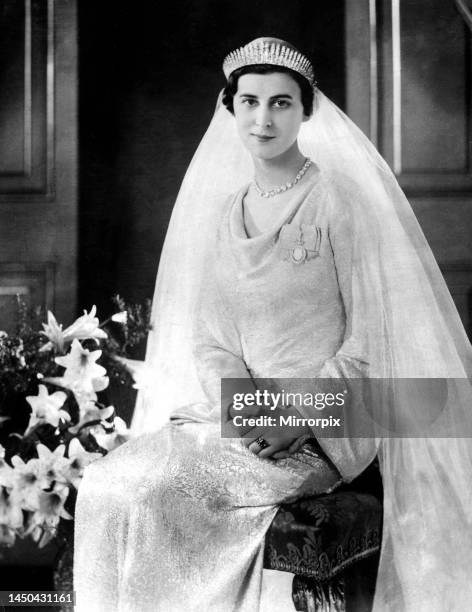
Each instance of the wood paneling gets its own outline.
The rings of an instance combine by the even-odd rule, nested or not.
[[[472,311],[472,164],[471,33],[452,0],[358,0],[346,2],[347,112],[377,146],[394,171],[409,199],[442,270],[465,326],[471,333]]]
[[[394,170],[402,186],[409,194],[472,193],[472,120],[471,35],[453,2],[441,0],[360,0],[354,3],[347,3],[348,95],[350,114],[375,143]]]
[[[50,263],[25,262],[17,263],[0,263],[0,319],[4,324],[1,329],[8,332],[13,329],[17,308],[17,295],[29,305],[40,305],[45,309],[54,309],[54,264]]]
[[[53,0],[40,2],[33,0],[3,0],[1,4],[0,39],[0,200],[26,200],[34,194],[41,199],[49,199],[53,196],[54,132],[54,38],[53,34],[54,8]]]
[[[16,290],[29,298],[32,304],[54,308],[59,319],[66,321],[72,319],[76,313],[77,271],[77,25],[75,0],[0,0],[0,330],[12,325],[12,307]]]

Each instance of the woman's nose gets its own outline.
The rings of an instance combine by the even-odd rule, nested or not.
[[[256,124],[261,127],[270,127],[272,124],[272,120],[270,110],[266,108],[261,105],[258,110],[256,117]]]

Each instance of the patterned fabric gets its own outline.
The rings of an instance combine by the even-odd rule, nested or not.
[[[319,582],[314,579],[305,578],[296,575],[293,582],[292,597],[294,604],[296,610],[302,612],[346,612],[345,583],[343,575],[339,575],[329,581]]]
[[[295,193],[289,208],[272,230],[250,239],[245,236],[242,205],[244,189],[228,202],[196,313],[193,345],[195,365],[208,399],[207,403],[186,404],[172,412],[173,421],[162,429],[139,436],[86,468],[78,495],[75,526],[75,587],[77,595],[76,612],[198,612],[254,612],[259,608],[265,535],[280,505],[333,490],[342,474],[348,481],[370,463],[377,450],[367,443],[359,445],[340,437],[332,442],[330,460],[306,447],[290,457],[278,460],[261,459],[245,448],[239,439],[221,438],[221,377],[249,377],[248,370],[260,377],[313,377],[328,359],[343,371],[354,361],[352,346],[347,357],[335,357],[346,336],[346,308],[341,291],[346,296],[350,286],[350,231],[326,182],[307,176],[302,191]],[[311,243],[320,255],[301,264],[284,261],[278,249],[278,232],[287,221],[324,228],[322,244]],[[304,524],[314,523],[311,515]],[[340,292],[339,279],[345,280]]]
[[[373,495],[354,491],[340,491],[333,493],[299,501],[281,506],[266,537],[264,566],[269,569],[288,571],[300,576],[312,577],[320,581],[329,580],[353,563],[378,551],[380,546],[382,515],[381,501]]]

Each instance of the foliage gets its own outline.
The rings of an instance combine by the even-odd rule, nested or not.
[[[100,325],[95,306],[64,330],[51,312],[47,312],[47,323],[40,325],[44,315],[40,308],[29,308],[18,296],[16,329],[12,335],[0,330],[0,545],[12,546],[17,537],[31,536],[42,547],[56,535],[61,520],[72,520],[77,491],[85,468],[88,464],[119,446],[129,438],[129,430],[112,405],[107,405],[105,393],[111,378],[121,385],[137,387],[134,364],[140,363],[129,358],[128,351],[139,344],[150,330],[151,303],[128,304],[118,295],[112,299],[117,312]]]

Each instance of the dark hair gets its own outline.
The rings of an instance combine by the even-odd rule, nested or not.
[[[231,113],[234,114],[233,100],[238,88],[238,81],[241,76],[248,73],[265,74],[280,72],[289,74],[299,86],[301,93],[301,100],[305,116],[309,116],[313,113],[314,91],[307,79],[297,72],[285,67],[266,64],[258,64],[243,67],[235,70],[229,76],[226,86],[223,91],[222,102]]]

